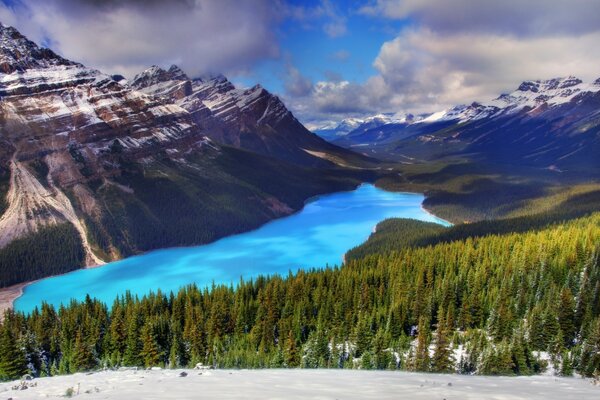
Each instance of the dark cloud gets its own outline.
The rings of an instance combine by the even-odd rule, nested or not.
[[[165,65],[178,64],[192,76],[210,72],[235,73],[249,70],[258,61],[279,56],[278,42],[275,35],[276,27],[280,21],[280,3],[267,0],[238,1],[234,0],[177,0],[172,2],[132,0],[86,0],[82,1],[68,0],[22,0],[18,8],[0,5],[0,17],[7,23],[14,25],[37,42],[47,42],[58,52],[66,57],[103,70],[108,73],[121,73],[129,77],[152,64]]]

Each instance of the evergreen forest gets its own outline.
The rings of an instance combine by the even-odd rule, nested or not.
[[[341,266],[265,277],[207,288],[185,287],[177,293],[152,293],[142,298],[123,295],[108,305],[89,297],[83,302],[74,301],[57,309],[45,303],[28,315],[8,310],[0,329],[0,377],[11,380],[25,373],[44,376],[124,366],[186,368],[201,363],[219,368],[338,368],[391,369],[497,375],[528,375],[550,370],[561,375],[598,376],[600,368],[600,212],[522,232],[468,236],[450,240],[421,240],[426,235],[445,235],[428,225],[418,230],[414,241],[400,240],[402,224],[415,225],[410,220],[386,220],[382,243],[369,241]]]

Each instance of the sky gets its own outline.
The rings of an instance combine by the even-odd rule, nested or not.
[[[110,74],[121,74],[130,78],[152,65],[169,66],[177,63],[191,78],[221,72],[238,86],[250,86],[259,83],[282,98],[298,118],[310,128],[349,117],[363,117],[379,113],[414,114],[438,111],[455,105],[488,100],[515,89],[523,80],[547,79],[572,75],[589,82],[600,77],[600,0],[195,0],[0,0],[0,21],[16,28],[31,39],[68,58]]]

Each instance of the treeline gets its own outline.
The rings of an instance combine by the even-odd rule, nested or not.
[[[386,253],[403,248],[416,246],[439,237],[445,230],[449,229],[439,224],[412,219],[402,218],[389,218],[377,224],[375,232],[371,234],[366,242],[348,251],[345,256],[346,260],[362,258],[368,255]]]
[[[564,209],[548,211],[530,215],[494,220],[484,220],[476,222],[445,227],[438,224],[411,219],[399,218],[390,218],[379,223],[375,231],[366,242],[346,252],[346,259],[361,258],[371,254],[389,253],[407,247],[421,247],[485,236],[539,231],[592,213],[592,203],[600,204],[600,193],[593,192],[578,196],[574,199],[588,199],[578,206],[565,203]]]
[[[302,167],[226,146],[214,155],[189,156],[185,164],[175,162],[166,157],[155,156],[159,161],[147,165],[121,160],[122,173],[112,179],[122,187],[97,181],[89,182],[89,186],[102,209],[98,216],[92,217],[84,215],[85,204],[79,204],[76,197],[71,195],[71,200],[84,218],[90,241],[98,254],[110,260],[112,254],[123,257],[159,248],[205,244],[225,236],[254,229],[268,221],[302,207],[307,198],[320,194],[353,189],[364,179],[363,174],[339,170],[320,170]]]
[[[11,242],[0,250],[0,287],[5,287],[22,282],[35,280],[47,276],[68,272],[83,266],[85,256],[80,236],[75,227],[69,223],[61,223],[63,224],[42,226],[37,231],[22,238]]]
[[[493,235],[416,248],[407,247],[387,254],[375,254],[351,261],[339,269],[325,269],[239,282],[238,286],[214,286],[203,290],[189,286],[174,294],[151,294],[141,299],[125,295],[109,306],[89,298],[56,309],[46,305],[28,315],[8,312],[0,329],[0,375],[11,379],[28,370],[33,374],[48,375],[117,366],[192,366],[199,362],[222,368],[307,367],[391,369],[489,374],[534,374],[547,368],[546,352],[559,374],[570,375],[574,370],[587,377],[600,373],[600,213],[533,232]]]
[[[565,171],[561,173],[518,165],[504,165],[478,161],[451,160],[419,164],[402,165],[400,177],[396,174],[383,177],[376,182],[378,186],[394,191],[407,191],[426,193],[424,206],[439,216],[456,223],[496,220],[523,215],[545,214],[544,218],[557,221],[580,217],[589,213],[600,211],[600,191],[592,172],[590,176]]]

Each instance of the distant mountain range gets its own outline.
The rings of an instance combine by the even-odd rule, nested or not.
[[[402,119],[379,115],[349,124],[346,119],[334,128],[314,131],[341,146],[359,150],[366,154],[393,159],[409,163],[413,160],[424,161],[448,157],[467,156],[476,159],[560,170],[600,171],[600,79],[590,83],[584,83],[579,78],[571,77],[540,81],[525,81],[512,93],[504,94],[489,102],[458,106],[429,115],[411,116]]]
[[[228,234],[249,229],[276,217],[289,214],[303,205],[305,199],[316,194],[351,188],[364,178],[365,173],[345,166],[373,165],[374,161],[329,143],[304,128],[278,98],[259,86],[248,89],[236,89],[223,75],[192,80],[175,65],[167,70],[152,66],[128,82],[121,76],[110,76],[59,56],[52,51],[38,46],[11,27],[0,26],[0,287],[61,272],[84,265],[92,265],[160,247],[205,243]]]

